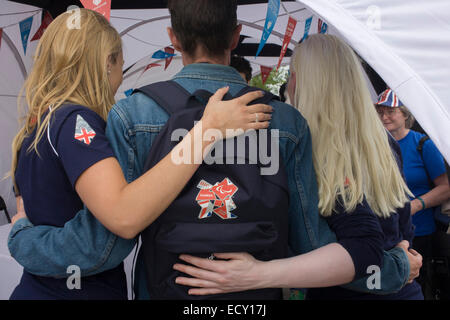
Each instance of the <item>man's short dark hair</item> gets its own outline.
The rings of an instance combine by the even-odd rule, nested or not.
[[[252,69],[250,64],[249,61],[242,57],[241,56],[233,55],[230,60],[230,66],[234,68],[240,73],[241,73],[245,74],[245,78],[248,83],[251,80],[252,76]]]
[[[171,23],[174,32],[181,45],[183,51],[189,55],[193,56],[198,45],[202,45],[209,55],[214,56],[221,56],[230,47],[233,33],[237,25],[237,0],[168,0],[168,6],[171,16]]]

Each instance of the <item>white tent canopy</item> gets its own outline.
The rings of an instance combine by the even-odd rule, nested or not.
[[[0,196],[4,198],[10,214],[15,213],[15,201],[10,178],[3,180],[3,178],[10,169],[11,161],[11,142],[18,129],[17,112],[17,99],[27,73],[30,69],[32,64],[32,56],[37,45],[37,41],[29,42],[27,48],[27,54],[25,55],[22,45],[20,31],[18,23],[24,19],[33,16],[33,22],[30,34],[34,35],[40,25],[41,16],[41,12],[40,8],[24,5],[2,0],[0,0],[0,28],[3,28],[0,51],[0,163]],[[0,212],[0,225],[7,222],[2,212]]]
[[[337,35],[351,45],[355,50],[383,79],[399,96],[450,163],[450,58],[450,2],[446,0],[397,0],[305,0],[294,2],[282,2],[277,22],[267,42],[282,45],[289,15],[298,21],[289,49],[293,49],[297,41],[302,38],[306,19],[313,15],[310,34],[317,32],[317,22],[319,17],[328,24],[328,33]],[[181,69],[182,63],[178,53],[167,70],[164,70],[164,61],[151,59],[151,54],[171,44],[165,30],[170,24],[168,9],[147,9],[142,10],[111,10],[111,22],[121,34],[124,46],[125,70],[124,81],[117,94],[116,99],[123,98],[126,90],[156,81],[168,79]],[[30,38],[40,25],[41,16],[39,8],[4,0],[0,0],[0,27],[4,27],[0,55],[0,151],[0,175],[3,176],[9,170],[11,158],[11,141],[17,130],[16,100],[25,75],[30,70],[32,55],[38,42],[28,42],[26,57],[23,51],[18,23],[29,16],[34,15]],[[259,41],[265,22],[267,3],[238,6],[238,20],[243,26],[242,34]],[[6,200],[10,212],[16,211],[10,180],[1,180],[0,185],[0,195]],[[254,73],[259,72],[259,65],[276,66],[278,57],[246,57],[251,61]],[[148,63],[160,63],[162,67],[155,67],[141,73]],[[289,59],[285,57],[283,64],[289,63]]]

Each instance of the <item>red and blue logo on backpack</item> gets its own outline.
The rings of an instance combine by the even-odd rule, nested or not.
[[[233,195],[237,192],[238,188],[230,179],[226,178],[221,183],[217,182],[214,186],[202,179],[197,186],[200,190],[196,198],[196,200],[201,208],[198,218],[201,219],[210,217],[214,213],[223,219],[232,219],[238,217],[230,212],[237,207],[232,199]]]

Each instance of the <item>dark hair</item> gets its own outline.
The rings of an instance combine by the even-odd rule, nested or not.
[[[230,66],[234,68],[240,73],[241,73],[245,74],[245,78],[248,83],[251,79],[252,77],[252,69],[249,61],[242,57],[241,56],[233,55],[230,60]]]
[[[279,91],[280,100],[283,102],[287,101],[286,100],[285,91],[287,86],[287,82],[286,82],[282,84]]]
[[[183,51],[192,56],[195,52],[198,45],[202,45],[210,56],[220,56],[224,54],[225,50],[229,48],[231,43],[233,32],[237,25],[237,0],[168,0],[168,6],[171,16],[171,22],[173,30],[182,47]]]

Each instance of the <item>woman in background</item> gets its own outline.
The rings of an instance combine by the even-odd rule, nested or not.
[[[423,256],[424,263],[417,281],[421,284],[424,295],[426,291],[426,285],[427,261],[433,256],[433,238],[436,228],[433,211],[435,207],[439,206],[450,197],[450,189],[443,157],[432,141],[424,134],[411,130],[414,123],[414,118],[410,111],[406,108],[390,88],[379,95],[378,101],[375,106],[379,116],[385,127],[397,141],[401,149],[403,159],[404,171],[407,184],[413,195],[411,202],[411,208],[412,222],[415,227],[414,238],[411,246]]]

